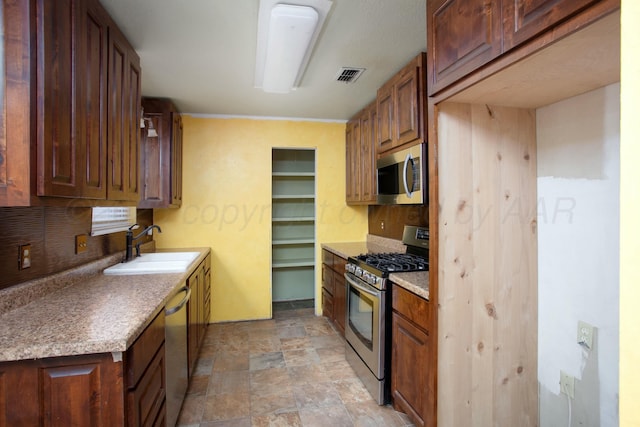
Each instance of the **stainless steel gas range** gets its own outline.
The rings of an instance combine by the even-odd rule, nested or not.
[[[345,274],[347,293],[345,335],[346,341],[346,358],[377,402],[382,405],[389,401],[389,373],[391,346],[390,308],[391,308],[390,294],[387,290],[389,273],[396,273],[428,270],[428,247],[429,233],[427,228],[404,226],[403,242],[407,247],[406,253],[385,253],[363,254],[356,257],[349,257]]]

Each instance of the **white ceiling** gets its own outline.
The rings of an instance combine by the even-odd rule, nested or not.
[[[268,94],[254,87],[256,34],[259,0],[100,0],[140,55],[142,69],[142,91],[144,96],[169,97],[183,113],[346,120],[374,99],[377,88],[417,54],[426,50],[426,0],[335,0],[298,89],[288,94]],[[342,66],[367,68],[355,83],[347,84],[335,81],[336,74]]]

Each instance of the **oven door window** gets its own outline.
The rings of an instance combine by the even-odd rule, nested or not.
[[[348,318],[349,326],[363,344],[371,351],[373,351],[374,321],[374,301],[372,297],[356,289],[352,286],[348,286],[350,294],[349,299]]]

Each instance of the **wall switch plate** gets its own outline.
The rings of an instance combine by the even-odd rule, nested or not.
[[[568,395],[573,400],[575,393],[575,378],[572,376],[560,370],[560,389],[561,393]]]
[[[589,350],[593,348],[593,341],[594,327],[582,321],[578,321],[577,343],[585,347]]]
[[[31,244],[19,245],[19,253],[18,266],[19,270],[23,270],[31,267]]]
[[[87,249],[87,236],[88,235],[84,234],[83,235],[79,235],[75,236],[75,253],[78,254],[86,251]]]

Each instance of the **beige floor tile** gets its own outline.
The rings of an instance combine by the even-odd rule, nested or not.
[[[250,372],[250,387],[252,395],[255,394],[262,394],[290,389],[290,379],[289,374],[286,368],[270,368],[272,369],[267,369]]]
[[[374,401],[371,395],[358,378],[350,378],[346,379],[337,380],[333,382],[336,389],[340,395],[342,400],[345,404],[349,403]]]
[[[247,353],[237,352],[219,352],[216,353],[213,365],[213,372],[235,371],[249,370],[249,356]]]
[[[213,396],[227,394],[249,393],[250,389],[250,377],[248,371],[226,371],[224,372],[215,372],[210,377],[207,393],[208,396]]]
[[[307,365],[316,364],[320,363],[320,359],[315,349],[309,348],[310,349],[305,349],[287,350],[282,352],[284,356],[285,362],[287,367]]]
[[[277,414],[272,414],[252,417],[252,427],[302,427],[303,425],[300,419],[299,415],[297,411],[293,412],[289,412]]]
[[[249,342],[249,351],[251,355],[256,355],[262,353],[277,352],[281,350],[281,342],[280,338],[276,335],[265,338],[253,340]]]
[[[281,389],[263,393],[253,393],[251,396],[251,415],[264,415],[281,413],[294,411],[297,410],[296,401],[290,389]]]
[[[406,425],[405,420],[401,418],[397,412],[389,405],[384,406],[380,406],[373,401],[353,403],[345,405],[353,421],[355,426],[362,427],[403,427]]]
[[[320,407],[340,405],[342,402],[339,394],[336,390],[331,382],[323,382],[325,383],[309,384],[292,386],[292,391],[298,408],[302,409],[310,407]]]
[[[228,420],[206,422],[202,423],[197,427],[251,427],[251,418],[247,417],[243,418]]]
[[[324,369],[319,365],[306,365],[302,366],[298,366],[288,367],[289,374],[292,385],[302,384],[324,382],[330,380],[325,369]]]
[[[205,401],[202,421],[215,421],[230,420],[242,418],[246,418],[250,416],[250,404],[249,406],[250,397],[248,392],[243,393],[225,394],[217,395],[212,398],[210,397]]]
[[[183,426],[200,423],[203,415],[205,402],[205,395],[187,395],[184,399],[178,421],[178,425]]]
[[[289,350],[297,350],[309,348],[313,348],[312,342],[309,337],[304,337],[284,338],[280,338],[281,348],[282,351]]]
[[[350,427],[354,426],[350,416],[344,405],[333,405],[335,406],[315,407],[308,407],[299,410],[301,420],[304,427]]]

